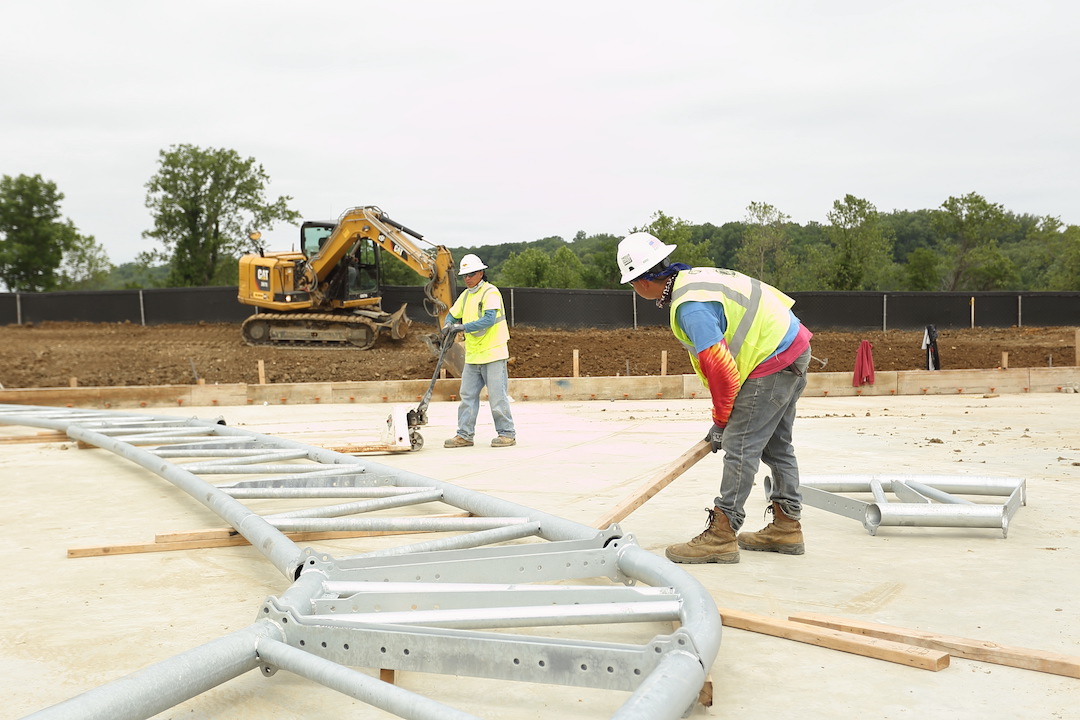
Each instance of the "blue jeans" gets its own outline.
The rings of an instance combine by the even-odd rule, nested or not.
[[[467,440],[473,440],[479,407],[481,390],[486,386],[488,390],[489,403],[496,430],[498,435],[512,438],[516,437],[508,393],[508,381],[507,360],[503,359],[484,364],[465,364],[460,385],[460,394],[461,400],[458,410],[458,424],[457,435]]]
[[[792,433],[797,401],[806,386],[806,372],[811,356],[808,348],[789,368],[764,377],[747,379],[736,397],[731,414],[723,435],[724,467],[719,496],[713,502],[727,515],[732,529],[738,531],[745,519],[744,506],[748,498],[761,462],[765,463],[772,471],[771,501],[778,503],[785,514],[794,519],[801,518],[801,495],[799,489],[799,471],[792,443]]]

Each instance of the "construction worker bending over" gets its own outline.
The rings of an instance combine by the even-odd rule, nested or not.
[[[466,290],[461,293],[450,310],[442,333],[465,332],[465,363],[461,379],[457,434],[444,442],[444,448],[472,447],[481,391],[486,385],[493,420],[498,436],[491,441],[491,447],[508,447],[516,444],[516,436],[508,392],[508,371],[507,366],[509,333],[501,294],[498,288],[486,280],[486,265],[474,253],[462,257],[458,274],[464,278]]]
[[[805,386],[812,334],[790,310],[795,301],[768,284],[731,270],[667,262],[676,245],[666,245],[650,234],[638,232],[628,235],[619,243],[617,260],[623,282],[630,283],[638,295],[670,309],[670,325],[674,336],[687,348],[694,371],[712,395],[712,424],[707,437],[713,452],[724,449],[724,464],[719,496],[715,498],[706,529],[690,541],[668,547],[666,557],[677,563],[738,563],[739,548],[797,555],[804,554],[798,467],[791,440],[797,401]],[[774,518],[762,531],[737,534],[745,519],[744,507],[762,460],[772,471],[769,508]]]

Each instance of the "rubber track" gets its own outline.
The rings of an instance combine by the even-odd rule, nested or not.
[[[246,344],[256,347],[271,347],[301,349],[309,348],[330,349],[370,349],[378,339],[379,327],[369,319],[361,316],[332,314],[333,313],[259,313],[244,320],[242,324],[242,335]],[[257,321],[268,321],[273,325],[285,319],[290,324],[308,321],[322,322],[340,325],[367,325],[372,331],[372,341],[363,347],[346,341],[272,341],[256,342],[248,337],[248,324]]]

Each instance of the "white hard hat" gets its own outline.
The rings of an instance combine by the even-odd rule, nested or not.
[[[459,268],[458,274],[461,275],[469,274],[477,271],[487,269],[487,267],[476,254],[467,254],[462,259]]]
[[[620,282],[626,283],[639,277],[666,258],[675,250],[677,246],[665,244],[651,234],[643,232],[636,232],[627,236],[620,241],[617,251],[617,261],[622,274]]]

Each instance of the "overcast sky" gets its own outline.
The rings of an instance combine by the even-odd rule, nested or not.
[[[269,196],[287,195],[306,219],[332,219],[351,206],[375,204],[434,243],[452,246],[528,241],[557,234],[570,241],[577,232],[622,234],[659,211],[694,223],[742,221],[751,202],[767,202],[800,223],[825,221],[834,201],[852,193],[882,210],[936,208],[949,197],[975,192],[1013,212],[1060,217],[1066,224],[1080,224],[1080,4],[1074,0],[972,1],[623,1],[323,0],[316,2],[236,1],[0,0],[0,175],[41,174],[66,195],[60,210],[85,234],[93,235],[117,265],[158,244],[140,237],[152,224],[145,206],[145,184],[158,168],[159,152],[179,143],[230,149],[260,162],[271,179]],[[268,249],[285,250],[295,243],[296,228],[280,225],[265,234]]]

